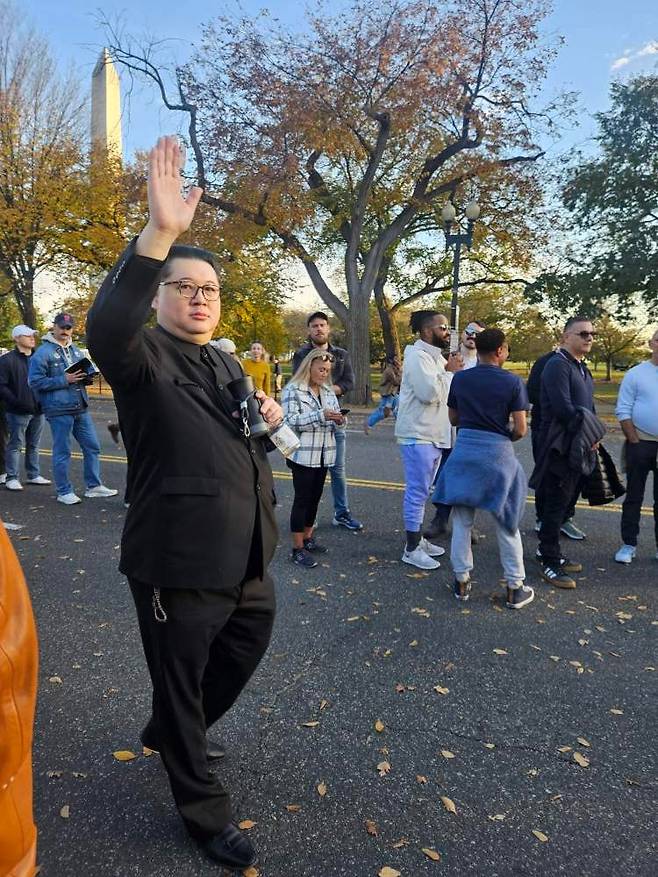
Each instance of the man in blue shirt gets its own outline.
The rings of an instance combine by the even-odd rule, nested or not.
[[[456,444],[438,480],[437,493],[440,501],[453,506],[453,528],[451,548],[451,561],[455,576],[453,591],[458,600],[468,600],[471,588],[470,573],[474,566],[470,537],[476,508],[486,509],[494,516],[500,558],[507,590],[507,607],[518,610],[534,600],[534,590],[524,584],[523,547],[519,530],[527,495],[527,479],[510,443],[525,436],[527,429],[526,415],[529,405],[524,385],[520,378],[501,367],[510,355],[505,335],[500,329],[491,328],[478,333],[476,340],[478,363],[474,368],[456,373],[453,377],[448,397],[449,418],[453,426],[459,427]]]
[[[653,470],[654,512],[654,529],[656,543],[658,547],[658,329],[648,343],[652,353],[651,358],[629,370],[624,377],[619,392],[616,408],[616,414],[626,439],[625,454],[626,459],[627,491],[623,502],[621,524],[622,545],[615,555],[615,561],[622,563],[631,563],[636,553],[642,502],[649,472]]]
[[[556,420],[569,432],[573,432],[581,421],[578,408],[584,408],[594,412],[593,379],[583,360],[590,351],[596,334],[589,318],[578,316],[569,319],[565,325],[561,346],[546,364],[541,377],[541,430],[537,447],[539,456],[549,453],[547,442],[552,423]],[[582,566],[562,556],[559,541],[560,531],[574,496],[578,494],[582,480],[582,473],[568,466],[568,457],[552,449],[550,460],[538,489],[542,518],[537,556],[542,568],[542,578],[556,587],[572,589],[577,586],[570,573],[581,572]]]

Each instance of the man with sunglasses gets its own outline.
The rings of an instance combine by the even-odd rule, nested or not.
[[[296,373],[307,354],[314,349],[323,349],[333,356],[332,375],[333,389],[338,399],[353,389],[355,377],[348,351],[330,343],[330,328],[329,319],[326,313],[318,311],[310,315],[307,320],[309,340],[296,351],[292,363],[292,374]],[[363,529],[363,524],[352,516],[348,503],[346,473],[346,428],[342,426],[335,429],[336,449],[336,462],[329,470],[334,504],[334,512],[333,525],[343,527],[352,531],[359,531]]]
[[[591,350],[596,333],[589,318],[576,316],[567,320],[559,349],[546,363],[542,374],[540,391],[542,422],[537,448],[540,459],[548,452],[547,439],[553,421],[557,420],[568,433],[573,433],[581,420],[578,409],[583,408],[594,413],[593,378],[583,360]],[[541,577],[555,587],[570,589],[576,588],[576,582],[570,574],[582,571],[581,563],[573,563],[562,555],[559,540],[560,531],[574,497],[579,492],[583,477],[582,472],[569,467],[568,446],[563,455],[553,449],[541,481],[537,487],[542,514],[537,557],[541,566]]]
[[[467,370],[478,365],[478,357],[475,340],[480,333],[485,329],[485,325],[477,320],[472,320],[466,326],[461,335],[460,351],[464,365],[462,370]]]
[[[244,375],[238,362],[209,344],[221,314],[220,287],[213,255],[196,247],[174,244],[191,224],[202,193],[195,186],[185,198],[181,190],[182,153],[176,137],[164,137],[150,153],[148,183],[149,221],[135,242],[130,245],[106,278],[88,315],[89,347],[113,389],[131,472],[131,500],[122,537],[120,569],[128,578],[153,688],[151,715],[140,735],[143,745],[160,753],[179,812],[187,830],[216,864],[236,869],[251,867],[257,857],[251,840],[234,825],[229,793],[208,765],[224,755],[205,733],[235,703],[268,647],[275,613],[274,585],[267,569],[277,543],[272,474],[263,441],[252,438],[238,417],[229,382]],[[272,427],[283,419],[282,408],[259,391],[261,416]],[[154,309],[157,326],[144,328]]]

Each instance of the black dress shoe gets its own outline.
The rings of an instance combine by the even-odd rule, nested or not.
[[[250,841],[233,823],[229,823],[221,833],[200,844],[202,848],[208,857],[219,864],[230,868],[245,869],[254,864],[258,858],[254,847]]]

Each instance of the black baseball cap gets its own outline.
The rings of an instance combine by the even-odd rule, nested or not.
[[[72,315],[68,313],[63,312],[58,314],[54,317],[53,324],[62,327],[71,328],[75,325],[75,321]]]

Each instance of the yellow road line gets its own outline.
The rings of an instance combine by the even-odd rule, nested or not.
[[[347,482],[349,486],[400,492],[404,492],[404,484],[399,482],[382,481],[356,478],[348,478]],[[621,512],[621,504],[615,503],[599,506],[590,506],[587,502],[577,502],[577,507],[590,511]],[[99,459],[103,462],[127,464],[125,456],[101,454]],[[280,480],[292,480],[292,474],[285,471],[273,471],[274,477]],[[653,509],[643,506],[640,513],[644,516],[653,515]],[[45,449],[40,449],[40,454],[52,457],[52,451]],[[72,452],[72,459],[82,460],[82,454],[78,452]],[[530,496],[525,500],[529,504],[534,504],[534,497]]]

